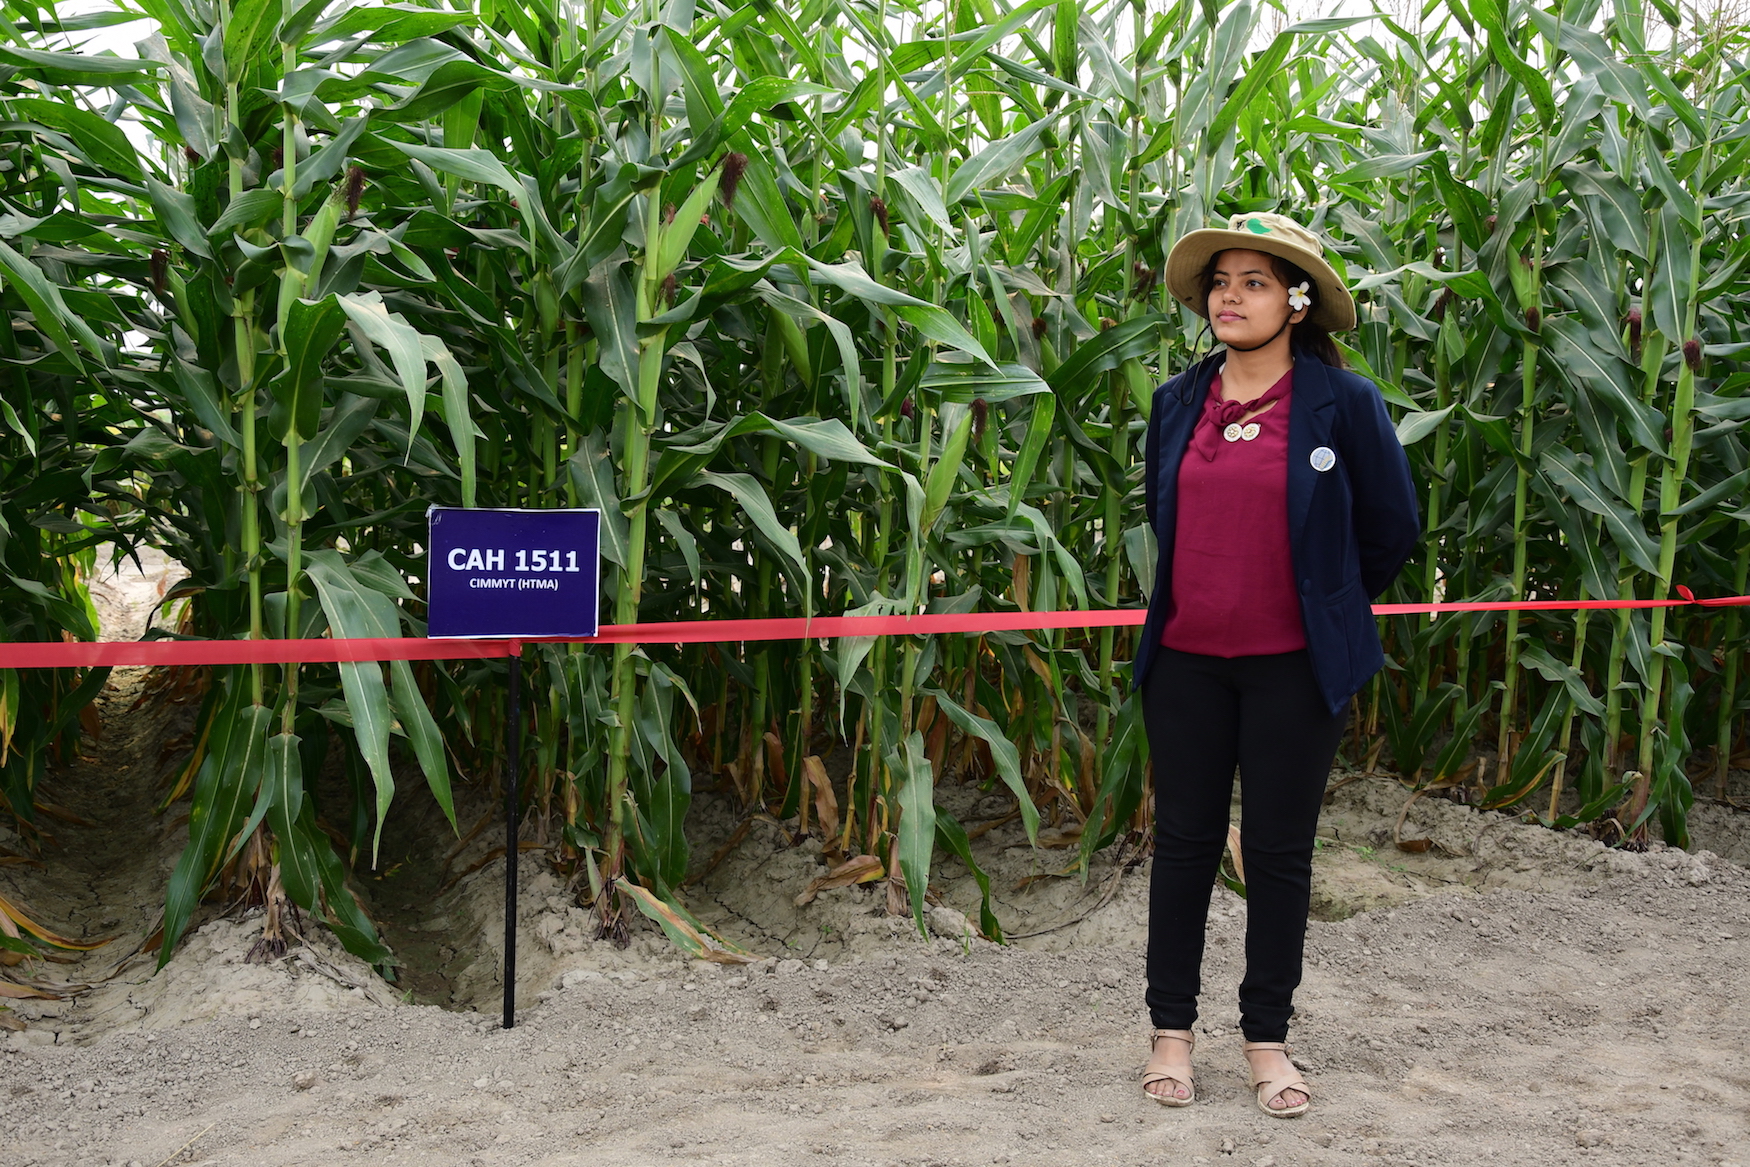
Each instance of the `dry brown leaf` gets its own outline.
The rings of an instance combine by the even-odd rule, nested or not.
[[[1071,823],[1059,828],[1049,828],[1038,832],[1038,843],[1041,847],[1054,848],[1068,847],[1079,843],[1083,832],[1083,825],[1079,823]]]
[[[908,888],[898,860],[898,849],[897,838],[892,838],[889,844],[889,858],[885,883],[886,891],[886,913],[891,916],[910,916],[910,904]]]
[[[1447,774],[1434,776],[1433,780],[1427,784],[1432,789],[1442,789],[1455,786],[1461,786],[1469,782],[1474,774],[1478,772],[1479,763],[1486,760],[1479,757],[1471,759],[1457,769]]]
[[[61,999],[61,995],[45,990],[0,979],[0,998],[23,999],[42,999],[57,1000]]]
[[[444,883],[440,886],[439,894],[445,893],[466,877],[482,869],[490,863],[504,856],[506,852],[504,846],[501,845],[490,849],[465,869],[453,875]]]
[[[910,915],[908,895],[903,883],[891,878],[886,882],[886,912],[889,916],[902,917]]]
[[[19,928],[51,946],[72,951],[91,951],[110,942],[108,938],[91,943],[84,943],[59,936],[38,925],[13,904],[0,896],[0,930],[13,938],[19,938]]]
[[[671,941],[695,958],[723,964],[739,964],[756,963],[760,959],[704,931],[666,902],[647,889],[622,878],[615,882],[620,891],[631,899],[641,912],[659,925]]]
[[[1411,807],[1422,795],[1437,787],[1430,786],[1422,788],[1411,794],[1402,807],[1393,829],[1393,842],[1399,850],[1410,853],[1419,853],[1426,852],[1432,844],[1432,840],[1428,838],[1406,840],[1402,838],[1402,831]]]
[[[816,755],[810,755],[803,760],[803,769],[805,780],[813,789],[813,801],[817,824],[827,847],[836,849],[839,826],[839,810],[835,794],[821,758]]]
[[[490,824],[497,821],[499,812],[496,807],[485,812],[468,832],[460,838],[447,854],[442,864],[446,871],[452,862],[461,855],[477,836]]]
[[[969,829],[967,833],[969,841],[975,840],[995,829],[1019,818],[1021,814],[1019,807],[999,817]]]
[[[1364,774],[1371,776],[1377,772],[1377,764],[1385,742],[1385,738],[1378,738],[1373,743],[1366,754],[1362,768]]]
[[[1241,846],[1241,833],[1238,826],[1230,823],[1227,839],[1227,848],[1232,857],[1235,870],[1235,877],[1242,885],[1246,883]]]
[[[210,718],[187,762],[179,773],[170,793],[159,804],[160,811],[175,803],[192,788],[197,773],[206,753],[214,720]]]
[[[97,826],[94,822],[66,808],[53,804],[37,800],[33,805],[38,812],[52,818],[75,825],[90,827]]]
[[[770,774],[778,790],[788,790],[789,783],[782,742],[775,733],[768,731],[763,736],[766,755],[766,771]]]
[[[947,738],[951,723],[946,716],[935,718],[927,738],[925,749],[925,754],[931,765],[933,773],[939,777],[942,773],[947,743]],[[929,698],[932,703],[935,698]]]
[[[1048,801],[1074,820],[1078,830],[1085,822],[1087,817],[1074,793],[1064,787],[1051,782],[1045,777],[1043,759],[1039,759],[1041,763],[1039,773],[1039,792],[1036,797],[1036,803],[1043,813]]]
[[[1011,569],[1011,579],[1010,598],[1021,611],[1030,611],[1030,557],[1018,554],[1014,558]]]
[[[712,873],[747,836],[755,820],[755,815],[743,819],[728,839],[713,854],[710,860],[702,871],[683,882],[683,886],[699,882]]]
[[[1081,870],[1080,860],[1078,858],[1063,869],[1056,871],[1038,873],[1026,876],[1016,882],[1015,889],[1018,891],[1025,890],[1035,883],[1049,879],[1066,878],[1079,875]]]
[[[1052,677],[1049,667],[1032,647],[1027,647],[1023,649],[1026,662],[1030,668],[1046,685],[1049,690],[1052,686]]]
[[[834,868],[825,875],[813,880],[794,900],[795,906],[801,907],[811,902],[821,891],[879,880],[886,876],[886,872],[878,857],[871,855],[862,855],[853,858]]]

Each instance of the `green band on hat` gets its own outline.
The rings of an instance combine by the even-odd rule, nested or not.
[[[1253,232],[1259,234],[1269,234],[1271,229],[1256,218],[1251,218],[1247,220],[1247,227]]]

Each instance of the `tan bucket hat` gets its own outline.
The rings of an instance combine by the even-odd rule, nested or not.
[[[1167,259],[1165,280],[1168,288],[1179,301],[1202,317],[1208,317],[1200,286],[1200,277],[1213,256],[1223,250],[1241,248],[1283,257],[1309,274],[1317,285],[1316,303],[1307,321],[1334,333],[1355,328],[1357,317],[1353,298],[1324,256],[1319,236],[1296,222],[1279,214],[1260,212],[1232,216],[1227,229],[1206,228],[1193,231],[1176,241]]]

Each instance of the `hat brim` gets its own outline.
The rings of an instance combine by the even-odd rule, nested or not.
[[[1166,263],[1165,282],[1173,296],[1192,311],[1207,318],[1207,306],[1201,292],[1201,275],[1213,257],[1223,250],[1244,249],[1278,256],[1295,264],[1310,275],[1319,289],[1315,305],[1307,320],[1333,333],[1354,329],[1357,319],[1354,298],[1322,255],[1282,238],[1273,238],[1241,230],[1206,228],[1191,232],[1175,242]]]

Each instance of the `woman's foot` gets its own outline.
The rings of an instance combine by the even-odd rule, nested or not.
[[[1188,1105],[1195,1099],[1191,1059],[1195,1038],[1191,1030],[1155,1029],[1153,1033],[1151,1056],[1145,1068],[1143,1088],[1156,1102],[1170,1106]]]
[[[1305,1082],[1290,1060],[1286,1043],[1266,1042],[1245,1042],[1244,1049],[1250,1072],[1250,1082],[1257,1095],[1257,1102],[1260,1109],[1274,1117],[1293,1117],[1306,1112],[1309,1102],[1309,1093]]]

